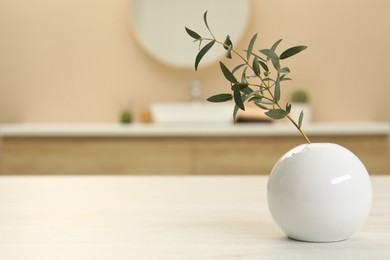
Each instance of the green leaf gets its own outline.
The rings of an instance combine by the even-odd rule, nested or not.
[[[268,110],[269,108],[266,107],[259,102],[254,102],[255,105],[260,108],[264,110]]]
[[[301,127],[303,122],[303,118],[304,114],[303,109],[300,113],[298,121],[298,125],[300,129]]]
[[[280,83],[279,78],[278,78],[275,83],[274,96],[275,102],[278,102],[280,99]]]
[[[288,75],[284,74],[282,76],[281,74],[280,81],[292,80],[290,79],[292,78],[285,77]]]
[[[252,89],[247,85],[249,84],[245,84],[239,83],[242,85],[239,85],[240,91],[246,94],[250,94],[253,93],[253,89]]]
[[[244,82],[237,82],[237,83],[232,85],[231,88],[233,91],[236,87],[240,88],[240,90],[244,88],[248,87],[249,84]]]
[[[212,102],[224,102],[232,100],[233,97],[232,94],[228,93],[224,93],[220,94],[214,95],[208,98],[207,101]]]
[[[231,59],[232,57],[231,52],[233,48],[233,44],[230,39],[230,37],[228,34],[225,40],[223,46],[227,51],[225,55],[225,57]]]
[[[261,103],[267,105],[272,105],[275,103],[266,99],[262,99],[258,101],[257,102],[257,103]]]
[[[277,55],[273,50],[269,49],[262,49],[264,50],[260,50],[260,52],[267,56],[267,60],[274,59],[279,59]]]
[[[286,112],[289,113],[291,112],[291,104],[287,103],[286,106]]]
[[[249,87],[243,87],[245,88],[241,88],[241,92],[245,93],[246,94],[251,94],[253,91],[254,90]]]
[[[272,109],[264,113],[266,114],[266,115],[272,119],[276,120],[281,119],[282,119],[287,116],[287,112],[285,110],[281,109]]]
[[[280,66],[279,63],[279,59],[277,60],[271,60],[273,65],[276,70],[279,70]]]
[[[235,123],[236,121],[237,114],[240,108],[241,107],[237,106],[237,103],[234,108],[233,115],[233,119]],[[250,95],[246,95],[248,96],[244,97],[244,100],[246,100],[250,98],[252,96]]]
[[[226,58],[231,59],[232,59],[231,49],[232,51],[231,47],[231,45],[225,55]]]
[[[276,49],[282,40],[283,39],[279,39],[279,40],[275,42],[271,48],[271,51],[272,49],[275,53]]]
[[[259,61],[259,62],[262,68],[267,72],[269,72],[269,69],[266,63],[260,60]]]
[[[186,27],[185,28],[186,32],[193,38],[197,40],[201,39],[201,36],[197,33]]]
[[[245,62],[244,64],[240,64],[235,67],[232,71],[233,74],[239,70],[241,68],[246,65]]]
[[[209,27],[207,19],[207,15],[208,11],[207,10],[204,14],[203,19],[204,17],[204,22],[208,30],[214,39],[215,39],[215,38]]]
[[[282,69],[281,67],[280,73],[290,73],[290,69],[287,67],[283,67]]]
[[[253,96],[247,100],[249,101],[247,102],[261,102],[262,98],[258,96]]]
[[[240,108],[236,105],[235,105],[233,113],[233,119],[235,123],[236,121],[237,116],[239,109]]]
[[[263,81],[268,81],[275,82],[275,80],[271,78],[267,78],[269,77],[265,78],[264,77]]]
[[[245,76],[248,78],[257,78],[257,75],[253,74]]]
[[[306,49],[308,47],[306,46],[297,46],[290,48],[285,51],[280,55],[280,59],[282,60],[290,57]]]
[[[230,39],[230,37],[231,36],[227,35],[225,41],[224,40],[224,44],[223,46],[225,50],[229,50],[229,48],[231,49],[232,47],[230,46],[233,46],[233,44]]]
[[[255,56],[253,60],[253,64],[252,65],[253,71],[255,74],[255,75],[259,76],[260,74],[260,67],[258,58]]]
[[[215,41],[212,41],[210,42],[201,49],[196,57],[195,62],[195,70],[199,69],[198,68],[198,66],[200,62],[203,57],[211,48],[215,43]]]
[[[239,82],[237,80],[231,71],[221,62],[220,61],[220,66],[223,73],[225,77],[229,82],[235,83]]]
[[[233,95],[236,106],[238,106],[241,110],[245,110],[244,104],[241,96],[241,92],[239,87],[237,85],[233,90]]]
[[[255,42],[257,38],[257,32],[252,38],[250,41],[247,52],[247,60],[248,62],[252,53]]]
[[[262,49],[264,50],[260,50],[260,52],[267,56],[267,60],[271,60],[275,69],[278,70],[279,68],[279,57],[277,55],[273,50],[269,49]]]

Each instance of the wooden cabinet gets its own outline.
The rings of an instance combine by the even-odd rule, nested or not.
[[[30,137],[8,136],[2,138],[1,143],[0,169],[2,174],[97,174],[151,174],[155,175],[202,174],[269,174],[276,160],[291,148],[302,143],[302,138],[298,136],[220,136],[200,136],[190,137],[157,136],[87,137]],[[312,137],[312,142],[333,142],[344,146],[354,152],[363,162],[371,174],[390,174],[390,144],[388,135],[347,135],[317,136]]]

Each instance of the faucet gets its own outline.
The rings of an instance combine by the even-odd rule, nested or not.
[[[191,91],[192,102],[199,103],[197,102],[201,102],[201,82],[198,80],[193,80],[191,83]]]

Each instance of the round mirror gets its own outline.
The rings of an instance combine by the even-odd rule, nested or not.
[[[249,0],[140,0],[132,0],[131,11],[131,22],[137,37],[143,48],[153,56],[164,63],[179,67],[193,67],[195,58],[198,51],[198,44],[191,42],[194,40],[185,32],[185,26],[205,37],[210,35],[205,26],[203,20],[203,15],[206,10],[208,11],[208,23],[212,31],[217,39],[224,40],[227,34],[229,34],[233,43],[237,43],[242,36],[247,25],[249,13]],[[207,54],[202,61],[202,64],[209,63],[217,60],[225,53],[223,48],[215,48],[215,50]]]

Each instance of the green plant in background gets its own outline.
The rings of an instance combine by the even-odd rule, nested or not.
[[[291,103],[308,103],[309,101],[309,97],[306,91],[302,89],[299,89],[292,92],[291,97],[290,99]]]
[[[133,122],[133,116],[131,112],[132,111],[126,110],[125,110],[121,113],[120,118],[120,120],[122,124],[129,124]]]
[[[224,76],[230,82],[230,92],[218,94],[206,99],[211,102],[225,102],[233,99],[235,103],[233,118],[235,119],[239,109],[245,110],[244,102],[252,102],[261,109],[266,110],[265,114],[272,119],[277,120],[287,117],[299,131],[305,139],[308,144],[310,140],[302,129],[303,116],[303,110],[300,114],[297,122],[292,119],[289,114],[291,110],[291,104],[287,103],[284,107],[280,104],[281,92],[281,83],[291,79],[287,76],[290,72],[290,68],[280,65],[282,61],[298,53],[307,48],[306,46],[296,46],[288,49],[278,55],[276,51],[282,39],[278,40],[268,49],[262,49],[257,52],[253,50],[257,37],[256,33],[252,38],[248,46],[243,55],[234,49],[229,34],[224,41],[217,40],[209,27],[207,19],[207,10],[203,16],[204,23],[211,37],[203,37],[189,28],[185,28],[186,32],[199,43],[200,50],[195,59],[195,70],[197,70],[200,62],[206,53],[217,43],[226,50],[226,58],[231,59],[233,55],[237,55],[242,62],[230,70],[225,64],[220,61],[220,67]],[[208,43],[202,47],[202,42]]]

